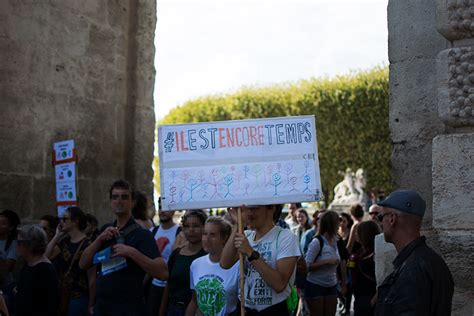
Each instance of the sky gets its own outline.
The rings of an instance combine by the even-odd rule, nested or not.
[[[160,120],[174,107],[194,98],[211,94],[234,92],[243,86],[262,86],[311,78],[329,77],[388,64],[387,27],[387,0],[345,1],[335,0],[157,0],[157,26],[155,34],[155,64],[156,72],[154,98],[156,118]]]

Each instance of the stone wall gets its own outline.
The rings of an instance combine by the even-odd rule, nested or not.
[[[10,208],[18,212],[23,221],[32,221],[44,214],[55,214],[55,185],[51,157],[53,143],[60,140],[75,139],[79,157],[78,180],[80,206],[86,211],[96,214],[101,222],[111,218],[108,203],[108,187],[116,178],[126,178],[151,196],[152,192],[152,165],[155,122],[152,97],[154,80],[154,46],[153,42],[156,19],[155,1],[97,0],[12,0],[0,2],[0,108],[2,113],[0,119],[0,209]]]
[[[419,191],[427,201],[427,211],[423,226],[430,243],[447,261],[455,281],[455,294],[453,304],[453,315],[472,315],[474,296],[473,274],[471,268],[474,263],[474,114],[474,25],[474,1],[461,0],[415,1],[390,0],[388,8],[390,77],[390,123],[393,145],[392,167],[395,184],[397,188],[413,188]]]

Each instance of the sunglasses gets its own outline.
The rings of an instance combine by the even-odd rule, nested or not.
[[[61,216],[60,221],[62,221],[67,222],[65,221],[72,219],[69,217],[62,217]]]
[[[391,214],[395,214],[396,216],[396,213],[390,212],[386,213],[381,213],[377,214],[377,218],[379,222],[382,222],[384,217],[387,215]]]

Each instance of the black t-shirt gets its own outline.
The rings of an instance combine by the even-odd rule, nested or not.
[[[191,300],[192,292],[190,288],[190,265],[194,260],[207,254],[202,248],[197,254],[189,256],[179,254],[179,248],[171,254],[168,262],[169,276],[168,284],[169,286],[169,298],[168,300],[169,304],[177,306],[186,307]]]
[[[349,259],[349,254],[347,250],[345,241],[341,238],[337,240],[337,246],[341,261]]]
[[[144,292],[143,281],[145,272],[134,260],[127,258],[127,266],[124,268],[105,275],[101,274],[101,264],[96,265],[98,273],[96,283],[96,301],[98,305],[105,309],[112,309],[118,305],[135,305],[143,303],[144,299]],[[152,259],[161,257],[151,232],[141,227],[135,227],[125,238],[124,244],[129,246],[135,248],[143,254]],[[116,241],[109,241],[102,245],[101,250],[105,249],[116,243]],[[125,231],[130,226],[136,224],[132,217],[123,229]],[[113,226],[117,226],[114,222]]]
[[[373,254],[370,256],[361,258],[357,264],[354,274],[353,287],[354,295],[359,296],[371,296],[375,295],[376,290],[375,271],[375,265],[374,258]],[[367,256],[367,254],[362,254],[362,256]]]
[[[31,267],[26,264],[21,271],[18,280],[18,284],[17,288],[18,292],[17,297],[17,315],[20,316],[42,315],[47,316],[57,315],[59,300],[58,280],[56,271],[51,263],[42,262]]]

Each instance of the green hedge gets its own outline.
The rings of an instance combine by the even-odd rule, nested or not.
[[[316,119],[321,177],[323,191],[331,200],[334,186],[343,178],[337,173],[349,167],[355,170],[362,167],[366,170],[368,177],[367,188],[378,187],[388,191],[392,189],[390,160],[391,156],[391,145],[388,120],[389,112],[388,102],[389,98],[388,68],[377,67],[372,70],[354,73],[330,79],[313,79],[292,83],[267,87],[245,87],[232,94],[206,96],[189,101],[171,111],[159,124],[168,124],[273,117],[292,115],[315,115]],[[156,189],[159,193],[159,175],[155,174]],[[158,162],[156,158],[154,162],[156,171]]]

